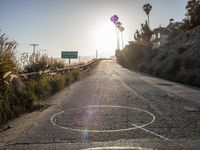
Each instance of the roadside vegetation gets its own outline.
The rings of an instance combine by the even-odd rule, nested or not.
[[[200,53],[198,48],[200,45],[197,39],[199,39],[200,27],[200,0],[188,0],[186,8],[186,12],[185,17],[181,23],[179,28],[171,33],[168,38],[168,42],[163,46],[157,48],[153,48],[151,41],[152,35],[152,31],[149,25],[149,14],[152,8],[151,4],[144,4],[143,8],[148,17],[148,23],[147,21],[143,24],[141,24],[141,29],[136,31],[134,35],[134,41],[125,46],[125,48],[121,50],[116,50],[116,54],[117,60],[122,66],[134,69],[161,77],[167,79],[197,86],[200,86]],[[176,43],[178,42],[180,43],[185,40],[188,42],[182,42],[182,45]],[[192,36],[190,36],[190,32],[192,32]]]
[[[29,112],[42,107],[44,105],[44,101],[49,97],[60,90],[69,85],[73,82],[79,79],[80,75],[81,75],[81,71],[76,70],[68,72],[63,71],[58,73],[44,73],[41,75],[35,75],[30,77],[22,75],[20,74],[24,72],[28,73],[31,72],[46,71],[50,69],[54,69],[63,68],[67,66],[64,62],[52,59],[45,55],[40,57],[36,55],[36,61],[34,62],[30,58],[22,70],[19,64],[16,60],[15,53],[15,49],[18,44],[14,41],[10,41],[4,34],[0,38],[0,126],[6,123],[10,120],[18,116],[25,112]]]

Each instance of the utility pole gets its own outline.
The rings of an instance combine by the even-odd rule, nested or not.
[[[30,46],[33,46],[33,60],[35,64],[35,50],[36,46],[39,46],[39,44],[30,44]]]
[[[69,57],[69,67],[71,63],[71,59]]]
[[[98,57],[98,51],[96,49],[96,60]]]

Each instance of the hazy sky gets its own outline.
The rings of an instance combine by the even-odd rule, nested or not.
[[[6,33],[9,38],[15,40],[19,43],[18,48],[19,53],[26,52],[32,53],[32,47],[28,44],[35,43],[41,44],[37,48],[37,50],[42,50],[46,49],[49,55],[59,59],[61,50],[78,50],[81,56],[95,56],[95,51],[98,50],[101,56],[107,56],[113,54],[116,48],[116,37],[115,28],[110,19],[111,16],[115,14],[119,16],[120,20],[125,28],[124,35],[125,44],[132,40],[135,30],[140,28],[140,24],[144,22],[147,18],[142,8],[143,4],[150,3],[154,7],[150,13],[150,18],[151,28],[157,27],[160,25],[164,26],[168,24],[170,18],[174,18],[175,21],[181,21],[184,17],[186,4],[187,0],[0,0],[0,25],[1,33]]]

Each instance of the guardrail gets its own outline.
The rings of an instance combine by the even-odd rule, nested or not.
[[[30,78],[35,78],[42,75],[42,74],[55,73],[68,73],[75,70],[80,70],[84,71],[86,70],[92,65],[100,60],[101,59],[95,59],[91,61],[86,64],[78,65],[74,66],[70,66],[66,68],[55,69],[51,70],[52,69],[37,72],[23,73],[20,74],[20,75],[23,79]]]

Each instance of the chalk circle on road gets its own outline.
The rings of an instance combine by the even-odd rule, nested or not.
[[[62,111],[53,115],[50,119],[51,123],[55,126],[62,129],[73,131],[84,132],[87,130],[87,132],[100,133],[113,132],[128,131],[137,129],[145,127],[151,124],[155,121],[155,116],[150,112],[149,111],[138,108],[132,107],[123,106],[107,105],[92,105],[90,106],[79,107],[75,108],[67,109],[64,111]],[[93,110],[102,109],[106,109],[104,108],[109,109],[115,109],[118,111],[121,109],[129,111],[137,111],[139,115],[140,114],[142,113],[145,114],[149,118],[147,122],[144,122],[138,125],[134,125],[138,123],[132,122],[131,121],[131,126],[129,126],[125,128],[107,129],[92,129],[84,127],[78,128],[77,129],[76,125],[67,126],[62,124],[63,123],[58,123],[59,118],[62,122],[62,120],[66,120],[69,122],[71,122],[67,119],[62,119],[62,115],[67,112],[71,112],[75,113],[73,115],[69,115],[68,113],[68,116],[74,117],[76,116],[72,116],[77,113],[78,111],[86,109],[95,109]],[[80,116],[79,121],[81,118]],[[91,116],[93,115],[91,114],[90,114]],[[107,117],[106,115],[105,117]]]
[[[150,149],[139,147],[124,147],[114,146],[111,146],[107,147],[97,147],[91,148],[81,149],[84,150],[150,150]]]

